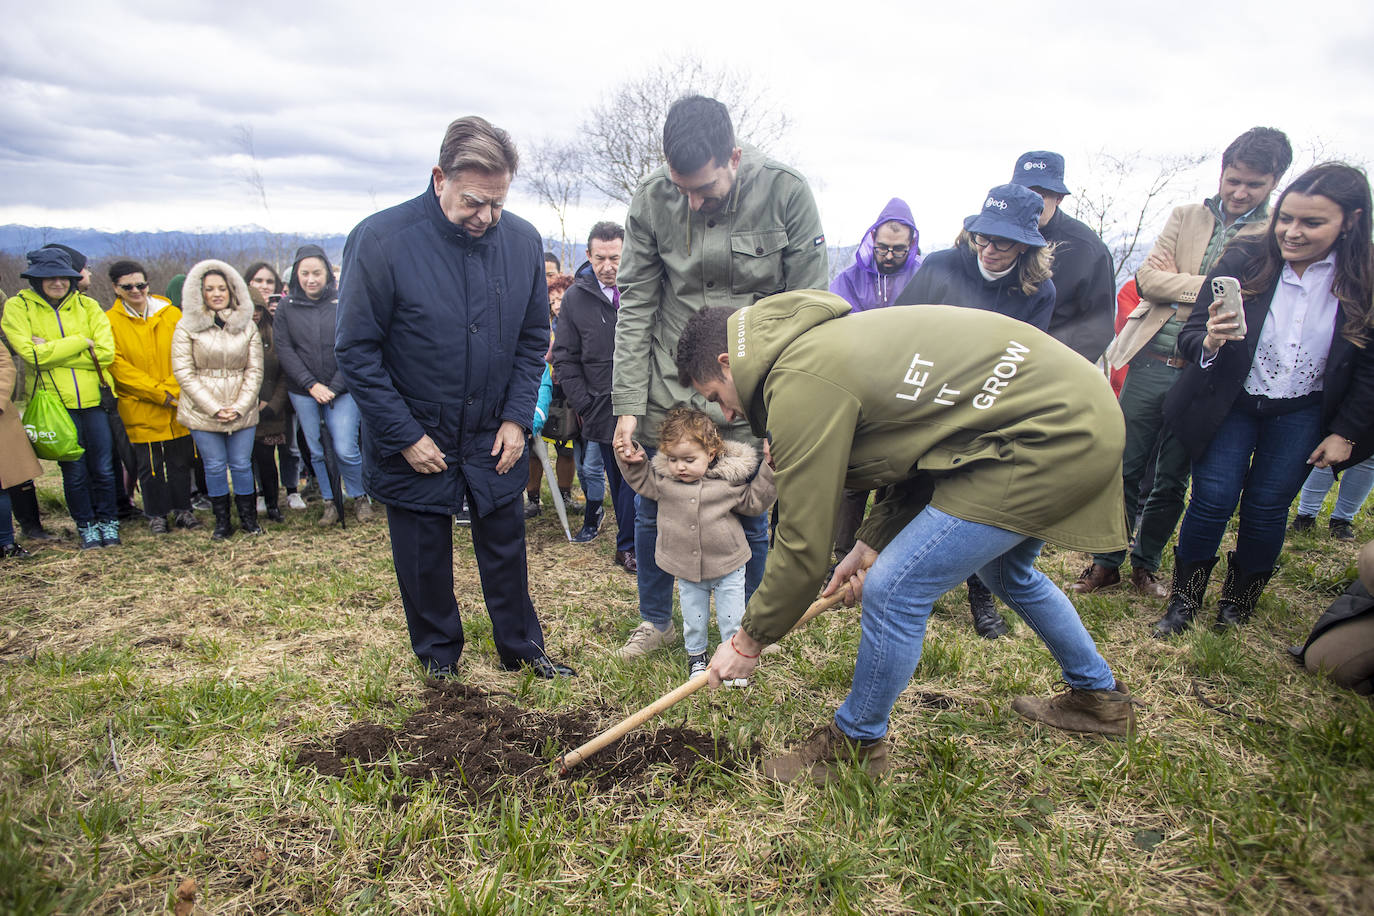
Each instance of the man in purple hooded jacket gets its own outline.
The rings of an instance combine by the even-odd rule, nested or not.
[[[854,263],[837,275],[831,283],[830,290],[851,304],[852,313],[892,305],[920,266],[919,236],[909,207],[902,199],[893,197],[886,205],[873,225],[869,228],[857,250]],[[870,491],[845,489],[837,525],[834,548],[836,560],[845,557],[854,546],[855,534],[863,519]]]
[[[829,289],[850,303],[854,312],[891,305],[905,287],[921,264],[919,237],[910,208],[902,199],[893,197],[886,205],[875,222],[866,233],[856,253],[854,263],[835,277]]]

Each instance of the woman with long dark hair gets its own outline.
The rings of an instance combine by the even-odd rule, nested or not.
[[[1201,287],[1208,291],[1217,277],[1236,277],[1242,289],[1244,323],[1216,297],[1207,310],[1195,309],[1178,337],[1178,349],[1189,365],[1166,401],[1165,417],[1193,460],[1192,493],[1178,537],[1170,601],[1153,634],[1163,638],[1186,630],[1200,607],[1225,528],[1239,503],[1240,518],[1235,550],[1229,554],[1214,627],[1220,631],[1249,620],[1283,547],[1288,509],[1312,467],[1342,469],[1374,454],[1374,352],[1370,346],[1371,297],[1374,293],[1374,251],[1371,247],[1371,193],[1365,173],[1348,165],[1327,162],[1296,178],[1278,199],[1268,233],[1252,242],[1236,245],[1220,259]]]

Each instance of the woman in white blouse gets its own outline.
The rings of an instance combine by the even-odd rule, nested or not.
[[[1278,199],[1268,233],[1227,250],[1202,286],[1209,291],[1213,278],[1228,275],[1241,283],[1246,332],[1240,336],[1238,318],[1217,298],[1206,311],[1196,309],[1179,335],[1178,348],[1190,364],[1165,403],[1166,419],[1193,459],[1192,490],[1175,551],[1172,592],[1166,613],[1154,626],[1157,638],[1186,630],[1199,610],[1227,523],[1239,504],[1240,518],[1235,550],[1230,552],[1215,621],[1218,631],[1245,622],[1251,615],[1282,549],[1289,507],[1312,467],[1344,468],[1374,454],[1374,351],[1369,324],[1374,283],[1374,256],[1371,252],[1371,193],[1365,173],[1346,164],[1328,163],[1311,169],[1293,182]]]

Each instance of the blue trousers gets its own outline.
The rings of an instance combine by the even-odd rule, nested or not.
[[[68,509],[77,526],[116,520],[117,516],[113,462],[113,440],[108,413],[98,407],[67,409],[75,425],[79,444],[85,449],[83,456],[73,461],[59,462]]]
[[[928,506],[881,552],[865,581],[862,599],[861,637],[850,694],[835,715],[835,725],[851,738],[870,740],[886,736],[891,707],[909,682],[919,660],[929,615],[935,601],[975,572],[998,598],[1019,615],[1046,645],[1061,669],[1065,682],[1077,688],[1108,689],[1116,683],[1113,673],[1099,653],[1067,596],[1034,566],[1043,542],[1018,533],[957,518]]]

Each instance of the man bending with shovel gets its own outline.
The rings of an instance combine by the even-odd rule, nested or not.
[[[763,772],[773,780],[826,782],[841,760],[857,759],[875,776],[888,768],[886,736],[890,710],[915,671],[933,602],[975,573],[1041,637],[1061,667],[1067,689],[1051,699],[1018,696],[1012,708],[1029,719],[1070,731],[1128,735],[1135,725],[1130,697],[1099,653],[1068,598],[1033,565],[1045,540],[1082,552],[1121,548],[1126,542],[1120,471],[1125,426],[1105,377],[1071,350],[1033,327],[994,313],[939,306],[894,307],[845,317],[850,305],[833,294],[807,290],[776,295],[737,311],[709,307],[690,319],[675,355],[681,381],[720,406],[727,420],[747,418],[756,436],[770,435],[780,513],[774,550],[739,630],[710,661],[710,683],[751,675],[761,649],[786,634],[823,581],[842,489],[892,488],[860,527],[855,547],[836,568],[824,594],[848,585],[863,604],[861,639],[851,691],[834,718],[786,755],[766,761]]]

